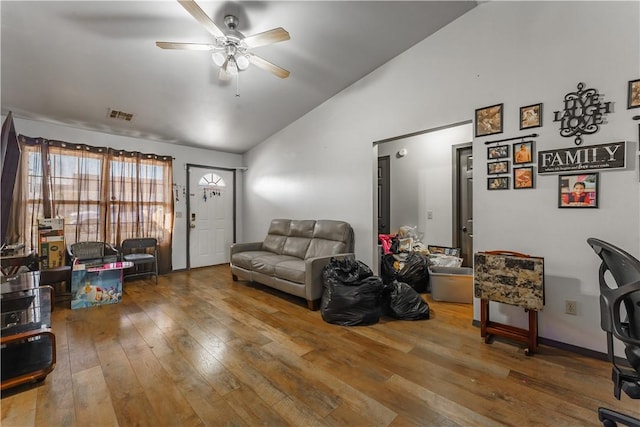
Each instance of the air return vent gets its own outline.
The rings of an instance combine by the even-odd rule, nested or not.
[[[133,117],[133,113],[126,113],[122,111],[112,109],[108,109],[108,112],[107,117],[114,119],[127,121],[131,121]]]

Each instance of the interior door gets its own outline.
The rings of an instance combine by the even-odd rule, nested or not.
[[[229,247],[233,243],[234,233],[234,171],[188,166],[189,194],[188,222],[189,226],[189,267],[194,268],[229,263]]]
[[[378,234],[390,234],[390,156],[383,156],[378,158],[378,174],[377,172],[378,180]]]
[[[472,266],[473,258],[473,159],[471,147],[457,149],[457,184],[456,188],[457,198],[457,219],[455,222],[457,229],[453,235],[457,235],[456,246],[461,248],[461,254],[464,266]]]

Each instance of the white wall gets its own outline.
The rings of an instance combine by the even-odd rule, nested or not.
[[[415,227],[422,236],[422,242],[426,245],[452,246],[453,208],[453,149],[453,145],[471,142],[473,137],[471,123],[385,142],[378,145],[378,156],[390,156],[390,233],[397,233],[400,227],[404,225]],[[403,157],[397,156],[399,149],[407,149],[407,154]],[[432,212],[432,218],[428,220],[428,212]]]
[[[470,12],[348,88],[246,154],[245,240],[262,240],[272,217],[345,219],[355,227],[357,257],[371,266],[374,252],[373,194],[375,158],[371,142],[472,119],[475,109],[503,102],[505,107],[505,127],[503,137],[519,136],[518,107],[539,102],[544,103],[544,124],[536,141],[538,150],[573,146],[572,140],[559,136],[559,125],[551,120],[553,111],[561,109],[564,95],[574,90],[579,81],[596,88],[616,106],[599,133],[584,138],[587,145],[623,140],[638,140],[637,122],[630,120],[636,110],[626,110],[627,81],[640,78],[640,2],[484,2]],[[476,162],[474,182],[474,250],[506,249],[545,257],[546,266],[546,307],[540,314],[539,330],[542,337],[600,351],[606,348],[599,322],[596,257],[584,240],[594,235],[614,243],[640,258],[640,186],[637,171],[602,172],[600,209],[567,210],[557,208],[557,176],[538,176],[535,190],[487,192],[483,162]],[[492,319],[521,326],[526,319],[522,310],[503,305],[492,313]],[[578,316],[564,315],[564,300],[569,298],[578,301]],[[475,158],[487,155],[483,139],[474,141]]]
[[[242,155],[226,153],[174,145],[160,142],[84,130],[72,127],[38,121],[14,118],[14,122],[17,133],[32,137],[39,137],[98,146],[163,155],[170,155],[174,157],[173,168],[174,182],[183,188],[186,184],[186,164],[194,164],[227,168],[232,168],[243,165]],[[174,270],[186,268],[186,244],[187,220],[185,198],[180,194],[180,200],[175,203],[174,210],[183,217],[175,219],[172,252],[172,261]],[[242,240],[242,209],[244,172],[238,171],[237,176],[238,206],[238,239]]]

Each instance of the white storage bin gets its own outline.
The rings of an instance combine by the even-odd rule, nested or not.
[[[440,301],[464,303],[473,303],[473,269],[466,267],[442,267],[430,266],[429,273],[431,289],[431,297],[436,301]]]

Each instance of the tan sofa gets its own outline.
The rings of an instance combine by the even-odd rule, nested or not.
[[[318,309],[323,290],[322,270],[332,257],[354,257],[354,234],[352,228],[348,222],[329,220],[305,220],[273,219],[263,242],[237,243],[231,246],[230,261],[233,280],[241,279],[257,282],[305,299],[309,308],[313,310]]]

